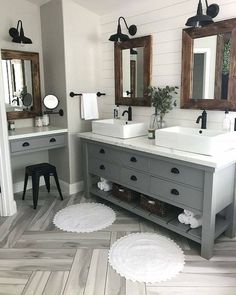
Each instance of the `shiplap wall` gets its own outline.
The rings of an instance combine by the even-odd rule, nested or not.
[[[109,36],[116,32],[118,17],[122,15],[126,18],[128,25],[136,24],[138,29],[137,37],[148,35],[152,35],[153,39],[153,50],[152,83],[153,86],[163,86],[167,85],[174,86],[180,86],[181,75],[182,30],[185,26],[185,23],[188,17],[192,16],[196,13],[198,0],[154,0],[147,0],[140,4],[139,0],[136,6],[130,6],[127,0],[127,5],[123,10],[117,11],[112,14],[106,15],[101,18],[102,57],[101,86],[103,91],[107,93],[106,97],[102,98],[99,104],[101,117],[106,118],[112,117],[115,102],[114,95],[114,52],[113,43],[108,40]],[[202,112],[199,110],[181,110],[179,106],[180,104],[180,99],[178,94],[177,100],[178,106],[167,115],[166,119],[168,126],[179,125],[192,127],[197,126],[195,122],[197,117]],[[217,2],[220,7],[220,12],[215,21],[219,21],[236,17],[236,0],[218,0],[212,2]],[[208,128],[221,129],[224,116],[224,111],[208,111]],[[153,108],[141,107],[133,107],[134,120],[149,121],[150,116],[153,112]],[[125,107],[120,107],[120,112],[124,111]],[[123,26],[125,34],[127,31]],[[236,112],[231,115],[236,116]],[[201,2],[205,5],[205,1]]]

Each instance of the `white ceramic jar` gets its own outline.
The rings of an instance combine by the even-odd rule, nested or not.
[[[48,126],[50,122],[49,119],[49,115],[47,114],[43,114],[42,121],[43,126]]]
[[[35,127],[42,127],[43,125],[42,116],[36,116],[35,119]]]

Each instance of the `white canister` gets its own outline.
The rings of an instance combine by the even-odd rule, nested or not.
[[[49,119],[49,115],[47,114],[43,114],[42,121],[43,126],[48,126],[50,122]]]
[[[35,119],[35,127],[42,127],[43,125],[42,116],[36,116]]]

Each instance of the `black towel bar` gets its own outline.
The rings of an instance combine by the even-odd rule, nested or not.
[[[70,97],[78,96],[82,96],[82,93],[78,93],[70,92]],[[105,93],[97,92],[96,94],[98,97],[102,96],[107,94]]]

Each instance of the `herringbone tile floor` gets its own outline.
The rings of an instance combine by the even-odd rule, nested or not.
[[[65,197],[64,201],[60,201],[55,190],[48,194],[45,189],[41,187],[39,204],[37,210],[32,209],[31,191],[27,192],[26,200],[21,202],[21,195],[16,195],[18,211],[14,216],[6,218],[0,218],[0,295],[81,295],[179,295],[192,294],[207,295],[211,294],[218,295],[236,295],[236,238],[231,240],[222,236],[216,241],[214,253],[214,257],[209,261],[200,257],[199,253],[200,249],[198,245],[178,235],[164,229],[116,207],[112,206],[117,212],[117,221],[105,230],[87,234],[77,234],[60,231],[53,225],[52,220],[56,212],[69,205],[82,202],[95,201],[103,201],[98,199],[85,199],[82,193],[69,197]],[[160,284],[148,285],[127,281],[121,277],[108,265],[107,256],[110,245],[119,238],[130,232],[157,232],[172,238],[182,247],[186,256],[186,264],[183,272],[174,279]]]

